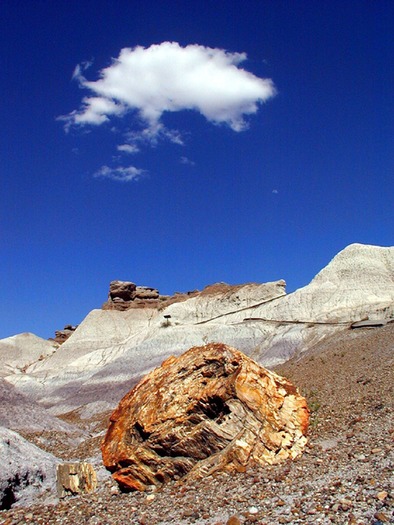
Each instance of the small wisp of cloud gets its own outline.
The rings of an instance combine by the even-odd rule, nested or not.
[[[181,158],[180,156],[179,162],[184,165],[191,166],[195,166],[195,162],[187,157],[186,156],[182,156]]]
[[[94,175],[95,178],[103,178],[113,180],[119,182],[126,182],[137,181],[142,177],[146,175],[146,171],[132,166],[111,168],[105,165],[104,164]]]
[[[123,144],[117,146],[117,150],[124,153],[130,154],[134,154],[139,152],[140,151],[139,147],[135,144]]]
[[[73,72],[72,76],[72,80],[74,80],[80,78],[83,72],[92,66],[93,62],[93,60],[89,60],[91,61],[86,61],[82,62],[76,66]]]

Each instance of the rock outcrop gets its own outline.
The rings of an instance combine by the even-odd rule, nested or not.
[[[145,306],[152,307],[152,304],[157,307],[161,298],[158,290],[152,287],[138,286],[134,283],[129,281],[121,281],[117,280],[111,282],[107,302],[101,307],[105,310],[116,310],[123,311],[135,307],[142,308]]]
[[[13,505],[26,505],[31,504],[33,500],[37,495],[45,493],[49,489],[53,490],[55,483],[55,473],[56,465],[59,461],[56,457],[40,449],[23,438],[17,433],[5,428],[0,427],[0,509],[8,509]]]
[[[55,331],[55,336],[54,341],[59,344],[62,344],[74,333],[77,328],[77,326],[70,325],[66,325],[63,330],[59,330]]]
[[[254,464],[274,464],[286,459],[297,457],[305,447],[309,415],[305,400],[288,380],[268,371],[234,348],[218,343],[214,343],[201,347],[194,347],[179,357],[170,357],[161,366],[150,373],[128,394],[124,397],[111,417],[111,422],[102,446],[103,462],[123,490],[143,490],[150,485],[156,485],[186,476],[197,479],[219,471],[241,471]]]

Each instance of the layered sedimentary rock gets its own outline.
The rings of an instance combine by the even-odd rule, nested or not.
[[[110,425],[102,447],[104,465],[113,473],[114,478],[123,490],[143,490],[150,485],[159,485],[170,480],[183,477],[200,478],[218,471],[241,471],[254,464],[274,464],[286,459],[297,457],[305,447],[309,415],[305,400],[287,380],[263,368],[242,353],[224,344],[214,343],[201,347],[194,347],[178,358],[170,357],[161,366],[150,373],[128,394],[124,397],[111,417]]]
[[[121,281],[117,280],[111,282],[107,302],[103,304],[103,309],[108,310],[116,310],[123,311],[135,307],[141,308],[146,304],[151,307],[153,303],[158,304],[160,297],[159,291],[155,288],[143,286],[138,286],[134,283],[129,281]]]

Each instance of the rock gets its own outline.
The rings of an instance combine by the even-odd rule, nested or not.
[[[378,512],[374,514],[374,518],[380,522],[385,523],[389,521],[389,519],[386,515],[386,514],[382,512]]]
[[[116,280],[111,282],[110,285],[109,294],[108,298],[113,301],[117,299],[121,299],[123,301],[130,301],[133,299],[133,295],[136,289],[136,285],[134,283],[127,281],[120,281]]]
[[[386,491],[382,491],[377,494],[377,499],[381,500],[379,501],[384,501],[388,496],[388,492]]]
[[[107,302],[101,307],[105,310],[117,310],[122,311],[137,307],[138,308],[142,308],[148,306],[150,306],[153,301],[157,307],[160,301],[160,295],[158,290],[151,287],[139,286],[129,281],[111,281],[110,286],[109,293]]]
[[[45,493],[49,489],[53,489],[55,482],[55,466],[58,461],[56,457],[51,454],[45,452],[23,438],[17,433],[5,428],[0,427],[0,510],[4,509],[8,509],[13,505],[26,505],[31,504],[33,500],[37,495]]]
[[[54,341],[59,344],[61,344],[65,342],[75,331],[77,327],[78,326],[66,325],[63,330],[61,330],[55,331],[55,336]]]
[[[150,373],[130,392],[124,397],[110,418],[110,425],[102,446],[103,462],[123,490],[144,490],[150,485],[156,485],[186,476],[190,479],[199,479],[218,471],[245,471],[247,466],[255,464],[274,464],[286,459],[293,459],[300,455],[306,443],[306,435],[309,419],[309,413],[305,400],[291,383],[277,375],[268,371],[237,350],[223,344],[212,343],[202,347],[194,347],[179,357],[170,357],[161,366]]]
[[[95,470],[91,464],[82,462],[83,463],[67,463],[59,464],[56,471],[57,479],[57,491],[60,498],[64,498],[68,495],[74,495],[82,493],[88,493],[94,491],[97,486],[97,479]]]
[[[241,525],[241,523],[240,519],[236,516],[232,516],[227,520],[226,525]]]
[[[160,294],[158,290],[154,288],[141,286],[137,286],[133,299],[150,300],[154,300],[159,299]]]

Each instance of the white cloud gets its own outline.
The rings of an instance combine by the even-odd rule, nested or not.
[[[142,129],[127,132],[124,136],[127,144],[138,149],[139,151],[139,144],[143,143],[155,147],[160,139],[169,141],[176,144],[180,145],[184,144],[180,131],[167,129],[162,123],[158,122]]]
[[[66,128],[72,125],[100,125],[114,116],[122,116],[127,112],[133,111],[137,113],[141,128],[132,132],[129,138],[130,145],[141,140],[153,144],[161,137],[176,143],[183,143],[180,134],[174,130],[167,130],[160,120],[164,113],[186,110],[194,110],[200,113],[209,121],[216,124],[225,124],[237,132],[243,130],[247,125],[245,117],[257,112],[259,105],[275,95],[275,89],[271,80],[259,78],[238,66],[247,59],[246,53],[233,53],[220,49],[207,47],[195,44],[182,47],[177,42],[164,42],[147,47],[124,48],[110,66],[100,70],[98,81],[89,81],[83,76],[83,72],[91,63],[86,63],[76,67],[73,77],[78,81],[81,87],[90,91],[91,96],[83,98],[80,108],[61,118],[66,121]]]
[[[272,192],[273,194],[277,194],[280,192],[276,189],[273,189]]]
[[[145,174],[146,174],[145,170],[140,169],[133,166],[123,167],[111,168],[107,166],[102,166],[94,175],[95,178],[105,178],[116,181],[121,182],[128,182],[139,179]]]
[[[85,61],[76,66],[72,75],[72,79],[79,79],[81,76],[83,71],[84,71],[90,67],[93,63],[93,61]]]
[[[192,166],[195,166],[195,162],[187,157],[183,156],[179,158],[179,160],[181,164]]]
[[[135,144],[123,144],[117,146],[117,150],[125,153],[132,154],[138,153],[140,151],[138,146]]]

